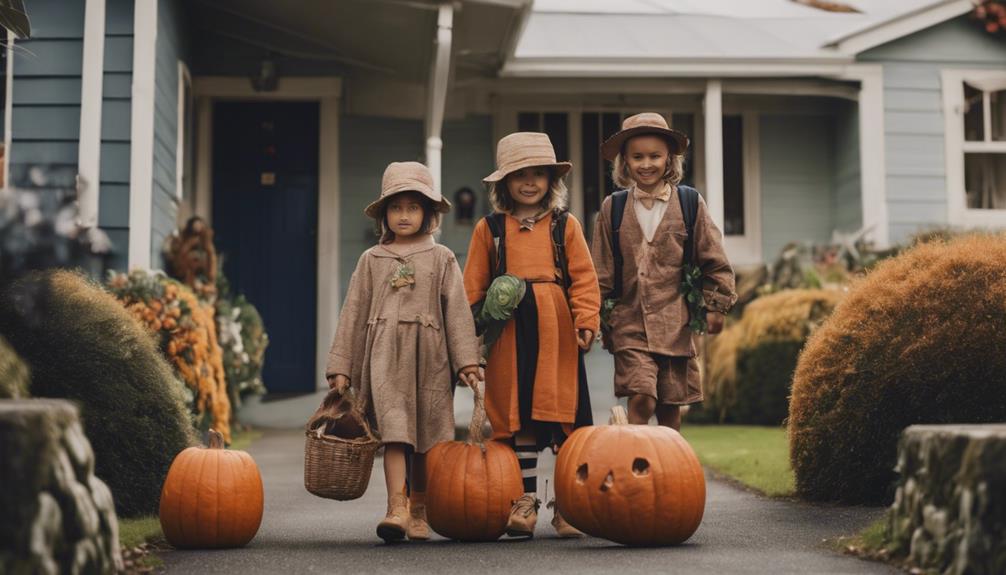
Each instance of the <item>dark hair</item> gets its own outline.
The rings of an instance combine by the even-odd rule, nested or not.
[[[435,210],[432,201],[420,192],[412,191],[406,191],[396,195],[412,194],[419,199],[424,213],[422,222],[419,233],[427,234],[431,234],[439,228],[441,219],[440,213]],[[395,234],[391,230],[387,223],[387,213],[388,205],[394,196],[390,197],[381,205],[379,214],[375,221],[375,232],[379,237],[379,243],[384,244],[390,243],[395,239]]]

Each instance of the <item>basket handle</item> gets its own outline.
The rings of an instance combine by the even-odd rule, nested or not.
[[[483,445],[484,441],[483,427],[487,416],[485,408],[484,396],[477,383],[473,386],[469,386],[473,393],[474,408],[471,421],[469,427],[469,435],[468,444],[474,444]]]

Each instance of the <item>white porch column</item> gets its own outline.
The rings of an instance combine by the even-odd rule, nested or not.
[[[435,40],[436,48],[430,71],[427,98],[426,130],[426,163],[433,176],[434,188],[440,192],[442,181],[442,130],[451,66],[452,29],[454,8],[452,2],[439,5],[437,32]]]
[[[722,108],[722,82],[718,79],[711,79],[707,81],[704,103],[705,149],[705,187],[707,206],[714,222],[720,230],[724,230],[724,198]]]
[[[867,235],[877,247],[882,249],[888,247],[890,241],[886,197],[886,171],[883,70],[879,65],[862,68],[859,75],[861,86],[859,97],[859,136],[861,175],[862,220],[864,229],[871,230]]]
[[[134,10],[134,38],[131,121],[129,236],[128,263],[129,269],[139,268],[148,269],[151,263],[154,126],[156,45],[158,0],[136,0]]]
[[[327,389],[326,371],[329,349],[335,335],[341,305],[339,251],[340,241],[339,126],[341,83],[338,83],[336,92],[322,97],[320,101],[319,192],[317,294],[316,359],[316,384],[318,389]]]
[[[78,200],[79,210],[77,224],[87,229],[98,225],[101,139],[105,30],[105,0],[86,0],[85,21],[82,67],[80,129],[78,152]]]

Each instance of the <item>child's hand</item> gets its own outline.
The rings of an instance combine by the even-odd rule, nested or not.
[[[461,369],[459,375],[459,382],[473,389],[478,383],[484,380],[483,370],[479,366],[473,365]]]
[[[716,334],[722,331],[724,325],[725,315],[719,312],[709,311],[706,312],[707,332],[710,334]]]
[[[340,394],[345,394],[351,384],[349,378],[344,375],[337,374],[328,378],[329,386],[331,390],[335,390]]]
[[[585,329],[579,329],[577,332],[577,339],[579,347],[585,352],[589,351],[594,341],[594,334],[591,330]]]

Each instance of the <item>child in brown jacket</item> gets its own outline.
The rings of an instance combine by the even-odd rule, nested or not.
[[[451,249],[435,243],[432,233],[439,227],[440,213],[449,211],[451,204],[434,189],[432,176],[425,166],[416,162],[390,163],[383,176],[381,197],[366,208],[366,215],[375,219],[381,234],[380,244],[362,253],[351,280],[330,353],[326,372],[331,388],[344,390],[351,384],[365,404],[384,445],[384,467],[388,496],[388,512],[377,528],[377,535],[386,541],[429,538],[425,509],[425,453],[437,442],[454,440],[452,385],[456,375],[467,386],[477,385],[482,379],[475,324],[467,302],[460,269]],[[408,459],[412,465],[410,497],[404,494]]]
[[[511,438],[523,473],[525,494],[513,504],[507,528],[508,535],[532,537],[540,503],[536,496],[537,453],[547,447],[557,447],[574,427],[592,424],[582,353],[589,349],[599,326],[600,293],[589,250],[579,222],[565,211],[566,189],[562,179],[572,166],[567,162],[558,162],[547,134],[524,132],[505,136],[497,146],[497,170],[486,178],[494,213],[479,221],[473,233],[464,272],[465,288],[471,305],[482,303],[494,278],[507,273],[525,283],[524,297],[506,322],[499,339],[491,346],[486,371],[486,407],[495,438]],[[552,522],[560,536],[582,536],[562,518],[557,509]]]
[[[670,129],[661,114],[643,113],[625,119],[621,130],[602,144],[602,155],[613,164],[612,176],[617,186],[624,188],[605,199],[599,213],[592,244],[592,254],[607,308],[613,303],[603,334],[604,347],[614,354],[615,368],[614,386],[616,396],[628,398],[629,423],[646,424],[655,413],[659,424],[680,430],[681,419],[680,406],[701,402],[703,397],[693,329],[707,323],[710,334],[721,331],[725,315],[736,301],[734,274],[723,248],[721,234],[712,220],[701,196],[692,188],[680,185],[688,139],[683,133]],[[696,287],[692,295],[697,305],[689,306],[682,285],[686,280]]]

